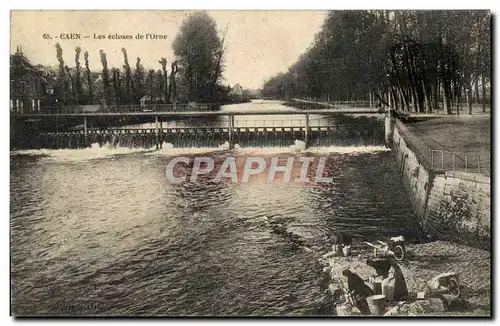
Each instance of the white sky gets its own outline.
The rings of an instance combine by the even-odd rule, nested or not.
[[[135,66],[136,57],[139,56],[146,69],[157,69],[162,68],[158,62],[161,57],[166,57],[170,65],[173,58],[171,44],[183,20],[190,13],[186,11],[12,11],[11,16],[11,53],[15,53],[17,45],[22,45],[24,53],[32,63],[57,66],[55,43],[60,42],[65,62],[70,67],[74,66],[74,48],[79,45],[82,49],[80,62],[83,66],[83,51],[89,51],[91,70],[102,70],[99,57],[99,48],[106,52],[109,66],[122,68],[123,62],[121,47],[126,47],[131,66]],[[214,18],[221,33],[227,25],[228,31],[226,36],[227,48],[225,59],[226,69],[223,75],[225,84],[233,84],[239,83],[245,88],[259,88],[267,78],[287,69],[310,46],[315,34],[320,29],[327,11],[207,11]],[[128,34],[146,33],[168,35],[167,40],[111,40],[107,39],[109,33]],[[82,33],[82,40],[68,40],[54,39],[62,33]],[[107,36],[104,40],[93,40],[94,33]],[[52,40],[43,39],[44,33],[52,35]],[[84,40],[83,35],[91,36]]]

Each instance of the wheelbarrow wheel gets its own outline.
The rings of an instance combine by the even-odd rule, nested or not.
[[[452,278],[448,280],[448,286],[447,286],[450,292],[453,296],[457,298],[459,297],[461,292],[459,283],[458,283],[457,279],[453,278]]]
[[[406,250],[404,244],[396,244],[393,249],[395,259],[399,261],[401,261],[405,259],[406,254]]]

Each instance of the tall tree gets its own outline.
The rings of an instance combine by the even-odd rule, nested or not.
[[[156,103],[164,103],[165,99],[164,98],[164,89],[165,91],[164,83],[163,72],[160,68],[154,72],[153,81],[153,92]]]
[[[122,103],[121,102],[121,95],[119,81],[120,83],[120,76],[119,69],[117,68],[112,68],[111,71],[112,81],[113,97],[112,95],[113,100],[113,104],[117,105]]]
[[[163,56],[159,62],[161,64],[163,76],[163,83],[162,88],[164,100],[166,103],[169,99],[168,88],[168,79],[167,66],[167,62],[166,58],[163,58]]]
[[[80,59],[81,49],[80,47],[76,47],[75,52],[75,88],[74,92],[75,96],[74,100],[76,104],[79,104],[82,92],[82,86],[81,79],[80,74],[81,76],[80,68],[81,70]]]
[[[447,114],[458,113],[464,98],[470,114],[472,110],[473,87],[477,96],[481,84],[485,100],[489,84],[490,59],[490,12],[477,10],[459,11],[411,11],[360,10],[354,11],[335,11],[329,12],[321,29],[316,35],[312,46],[285,72],[277,75],[266,82],[262,91],[266,96],[297,97],[343,101],[361,100],[371,103],[375,97],[380,104],[400,110],[413,110],[417,112],[431,112],[440,109],[440,101]]]
[[[175,77],[179,70],[176,61],[174,61],[171,65],[171,69],[169,87],[168,96],[169,94],[168,101],[173,103],[177,103],[178,98],[176,78]]]
[[[106,53],[102,50],[99,51],[100,54],[100,58],[103,69],[102,68],[102,73],[103,89],[105,101],[106,104],[109,104],[110,99],[109,82],[109,74]]]
[[[137,57],[135,73],[135,100],[138,101],[145,95],[145,89],[144,85],[145,73],[144,68],[140,62],[142,60],[138,57]]]
[[[221,77],[223,64],[222,64],[223,44],[218,34],[215,21],[205,12],[197,12],[188,16],[183,22],[177,35],[172,44],[176,58],[178,62],[180,71],[187,84],[188,90],[188,98],[190,101],[211,102],[215,100],[217,90],[216,86]]]
[[[75,84],[69,68],[66,64],[65,69],[66,73],[69,78],[70,81],[69,86],[69,91],[70,91],[72,95],[72,99],[74,103],[76,97],[75,90]]]
[[[65,74],[65,66],[63,56],[63,51],[59,43],[56,43],[55,48],[56,46],[56,54],[59,65],[57,81],[56,94],[57,98],[61,100],[61,103],[66,103],[67,99],[67,86]]]
[[[130,65],[128,59],[128,57],[126,49],[122,47],[121,50],[123,54],[124,60],[124,64],[123,66],[125,74],[126,93],[127,99],[127,103],[129,103],[135,96],[134,82],[132,78],[132,73]]]
[[[148,73],[148,94],[150,98],[150,103],[154,103],[155,101],[154,86],[154,75],[155,71],[154,69],[150,69]]]
[[[87,80],[88,88],[88,92],[87,97],[88,95],[88,102],[86,103],[92,103],[93,93],[92,81],[90,68],[89,65],[89,55],[87,51],[85,51],[84,54],[84,58],[86,70]]]

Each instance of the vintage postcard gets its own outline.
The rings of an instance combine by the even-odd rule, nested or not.
[[[491,12],[484,10],[178,11],[126,11],[12,10],[10,20],[10,278],[11,315],[16,317],[79,316],[332,316],[491,316],[491,124],[492,70]]]

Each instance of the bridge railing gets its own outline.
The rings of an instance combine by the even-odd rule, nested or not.
[[[318,106],[316,107],[321,107],[330,106],[336,108],[363,108],[372,107],[373,102],[368,101],[364,100],[340,101],[335,101],[326,99],[307,99],[293,98],[291,102],[294,102],[294,106],[302,108],[313,107]]]
[[[34,113],[55,114],[72,114],[95,113],[114,113],[137,112],[179,112],[200,111],[202,112],[207,111],[212,111],[217,108],[217,104],[213,103],[196,103],[186,104],[141,104],[119,105],[58,105],[42,107],[39,112],[15,112],[18,114],[30,114]]]
[[[236,128],[304,128],[307,126],[310,128],[325,127],[332,127],[330,120],[322,118],[318,119],[310,119],[308,122],[304,119],[276,119],[248,120],[250,119],[235,120],[233,127]],[[194,121],[190,121],[187,125],[185,121],[179,120],[169,120],[161,122],[161,128],[167,129],[170,128],[187,128],[188,126],[194,128],[213,128],[228,127],[230,122],[217,120],[216,121],[204,120],[197,123]],[[132,125],[121,127],[123,129],[136,129],[137,126]],[[152,129],[156,122],[151,122],[142,125],[149,125]]]

